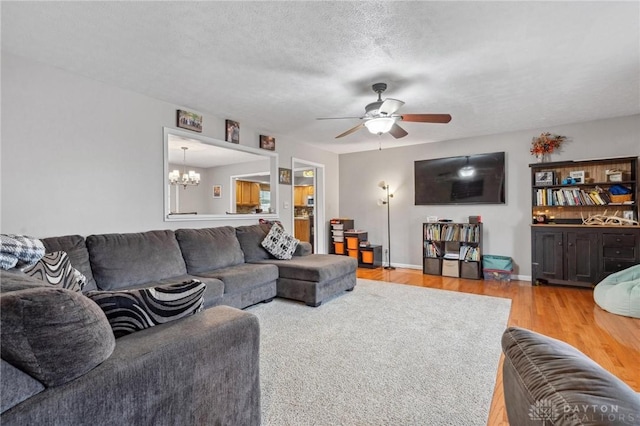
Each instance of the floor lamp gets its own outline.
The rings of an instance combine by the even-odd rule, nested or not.
[[[390,194],[389,185],[385,181],[381,181],[378,185],[381,189],[386,190],[386,199],[382,200],[382,204],[386,204],[387,208],[387,221],[388,243],[388,260],[387,265],[383,268],[389,270],[393,270],[396,268],[391,265],[391,252],[390,248],[391,244],[390,239],[390,200],[393,196],[393,194]]]

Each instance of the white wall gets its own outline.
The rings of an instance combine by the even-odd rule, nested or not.
[[[214,226],[250,224],[256,222],[238,221],[163,222],[163,126],[176,127],[176,109],[190,109],[188,105],[175,105],[111,86],[13,55],[2,52],[2,76],[1,216],[0,220],[1,232],[25,234],[40,237],[70,234],[88,235],[94,233],[123,232],[139,232],[154,229],[198,228]],[[327,165],[327,218],[338,216],[338,155],[305,145],[304,141],[287,139],[287,135],[274,134],[268,129],[253,129],[251,123],[241,123],[241,145],[259,147],[259,134],[275,135],[280,167],[290,168],[292,157],[312,160]],[[195,111],[203,114],[203,135],[224,140],[224,119],[237,117],[215,116],[205,111]],[[280,184],[279,199],[280,217],[287,229],[292,230],[291,209],[282,210],[283,202],[291,203],[291,186]]]
[[[387,223],[386,206],[377,206],[376,201],[385,194],[377,185],[382,179],[389,183],[394,196],[391,202],[391,262],[396,266],[410,266],[421,268],[422,256],[421,229],[428,215],[466,222],[469,215],[480,215],[484,224],[483,253],[511,256],[514,260],[515,273],[524,277],[531,276],[530,251],[531,192],[529,164],[536,160],[529,153],[531,139],[545,131],[567,136],[570,140],[564,144],[562,151],[552,154],[552,161],[640,155],[640,115],[626,117],[502,134],[376,151],[340,155],[340,216],[354,218],[356,228],[368,231],[369,241],[387,246]],[[506,205],[433,206],[414,206],[414,161],[420,160],[498,151],[506,152],[507,183],[506,188]]]

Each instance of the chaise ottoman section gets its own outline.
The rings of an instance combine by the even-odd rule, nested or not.
[[[356,284],[356,278],[357,260],[351,257],[325,254],[313,254],[305,256],[295,256],[290,260],[263,260],[256,262],[277,265],[279,270],[279,277],[277,283],[277,296],[290,299],[301,301],[310,306],[317,307],[325,300],[343,291],[352,291]]]

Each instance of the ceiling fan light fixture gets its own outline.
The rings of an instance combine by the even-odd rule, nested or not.
[[[384,133],[388,133],[391,129],[395,123],[395,118],[389,117],[378,117],[380,118],[375,118],[367,120],[364,124],[366,126],[370,133],[379,135]]]

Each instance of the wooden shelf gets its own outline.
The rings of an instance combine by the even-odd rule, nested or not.
[[[615,215],[623,218],[626,211],[634,220],[638,220],[638,157],[620,157],[615,158],[531,164],[532,251],[532,282],[536,284],[555,284],[590,288],[610,274],[634,264],[640,263],[640,227],[636,225],[585,225],[583,221],[593,215]],[[584,195],[599,188],[606,192],[612,185],[621,185],[631,190],[631,204],[616,203],[592,204]],[[585,182],[563,185],[561,181],[577,170],[585,173]],[[541,185],[535,174],[539,172],[552,172],[553,183],[549,185]],[[606,170],[616,170],[624,173],[621,181],[608,181]],[[573,195],[574,205],[560,203],[558,195]],[[611,241],[624,241],[624,247],[613,249]],[[537,223],[538,216],[550,223]]]
[[[443,222],[423,223],[423,274],[440,275],[473,279],[482,279],[481,257],[482,224]]]

